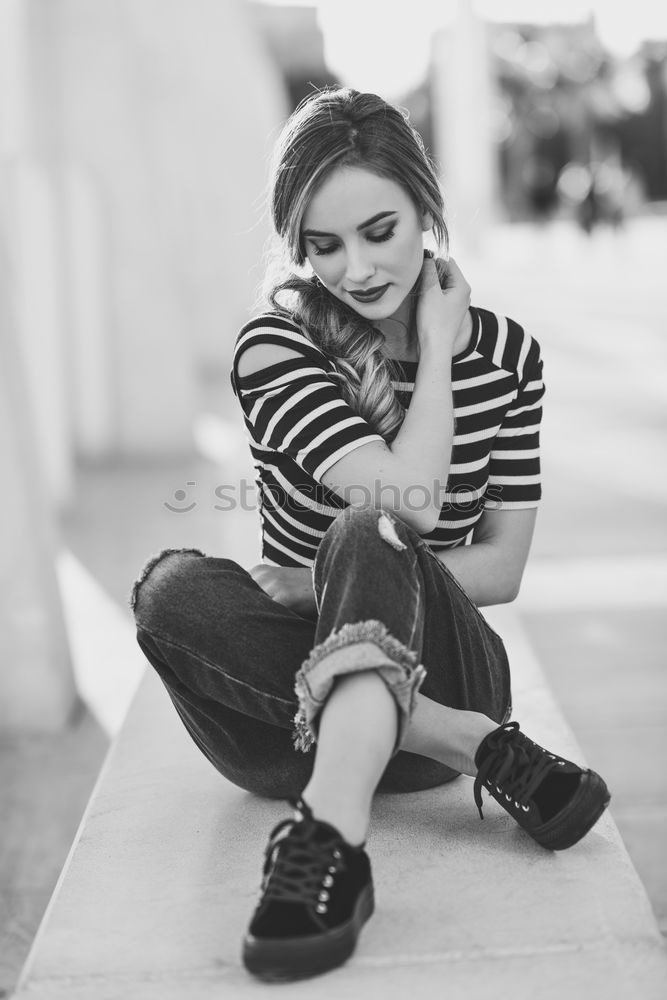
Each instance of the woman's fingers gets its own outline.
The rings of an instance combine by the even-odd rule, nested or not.
[[[441,258],[425,257],[422,267],[422,287],[431,288],[437,278],[443,290],[467,284],[461,270],[453,257]]]
[[[421,346],[431,345],[437,350],[446,350],[453,347],[460,325],[468,309],[470,302],[470,288],[455,260],[451,258],[447,260],[425,257],[422,267],[421,280],[416,314],[417,332]]]
[[[456,289],[469,296],[471,291],[470,286],[454,258],[450,257],[447,261],[443,261],[444,279],[443,288],[447,290],[452,289]]]
[[[425,291],[437,285],[440,285],[439,272],[436,260],[432,256],[428,257],[425,256],[422,266],[421,273],[420,290]]]
[[[421,288],[431,288],[437,280],[442,289],[447,289],[465,282],[461,271],[453,257],[443,258],[435,258],[431,251],[425,250],[421,274]]]

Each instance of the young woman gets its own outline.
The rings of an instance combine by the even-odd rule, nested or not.
[[[587,833],[610,800],[604,780],[530,741],[511,718],[510,675],[502,640],[478,609],[515,598],[529,550],[540,493],[539,434],[543,388],[539,345],[517,322],[469,304],[470,288],[448,252],[442,196],[421,139],[400,110],[371,95],[345,88],[320,91],[304,101],[289,119],[277,144],[271,201],[283,272],[271,280],[267,309],[243,327],[236,341],[231,379],[245,419],[258,476],[263,561],[248,571],[230,559],[206,556],[197,550],[168,550],[150,561],[132,593],[139,644],[161,677],[192,739],[220,772],[237,785],[260,795],[287,798],[296,811],[272,830],[266,850],[262,891],[242,948],[246,968],[267,981],[295,979],[326,971],[348,958],[373,907],[372,873],[365,845],[374,791],[412,791],[442,784],[463,773],[475,777],[474,797],[480,812],[483,788],[539,843],[550,849],[568,848]],[[429,232],[442,258],[423,250]]]

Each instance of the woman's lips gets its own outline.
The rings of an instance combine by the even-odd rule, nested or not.
[[[384,285],[376,287],[365,292],[355,291],[349,291],[348,293],[356,300],[363,303],[374,302],[381,298],[389,287],[389,283]]]

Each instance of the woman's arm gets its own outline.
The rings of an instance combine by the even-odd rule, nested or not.
[[[531,545],[538,508],[529,509],[485,511],[474,528],[471,544],[435,553],[440,560],[453,574],[474,603],[480,607],[510,602],[516,598]]]
[[[348,503],[355,504],[368,500],[389,509],[420,533],[430,533],[438,522],[441,506],[440,492],[445,489],[450,467],[453,438],[453,406],[451,376],[452,356],[460,327],[469,323],[470,287],[453,260],[448,262],[447,287],[441,288],[434,260],[424,261],[417,312],[420,358],[413,394],[402,424],[390,446],[381,440],[366,443],[342,456],[320,475],[321,482]],[[261,344],[246,349],[238,362],[238,375],[243,378],[270,364],[298,353],[284,346]]]
[[[312,578],[312,569],[308,567],[276,567],[264,564],[257,564],[248,570],[251,577],[272,599],[289,608],[302,617],[313,620],[317,619],[318,613]]]
[[[345,456],[322,475],[323,483],[350,503],[359,502],[359,488],[376,503],[389,508],[421,534],[430,533],[438,522],[442,505],[441,494],[446,488],[450,468],[454,431],[454,414],[451,373],[454,348],[462,326],[469,332],[470,287],[452,257],[447,264],[446,285],[442,288],[435,260],[427,258],[424,262],[416,314],[416,321],[419,344],[419,364],[410,403],[398,432],[389,446],[368,444]]]

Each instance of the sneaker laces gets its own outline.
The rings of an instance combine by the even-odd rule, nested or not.
[[[329,831],[326,826],[319,825],[316,840],[312,835],[316,823],[311,814],[299,820],[293,818],[284,820],[273,829],[265,853],[262,889],[264,903],[270,900],[303,904],[317,904],[324,878],[336,871],[344,871],[346,867],[340,847],[341,839],[333,828]],[[302,804],[289,800],[295,808],[302,808]]]
[[[495,785],[498,792],[503,793],[518,806],[526,808],[531,798],[544,779],[558,765],[558,759],[530,740],[520,731],[518,722],[510,722],[490,734],[486,739],[487,754],[479,767],[474,783],[474,800],[482,820],[482,789],[487,781]]]

